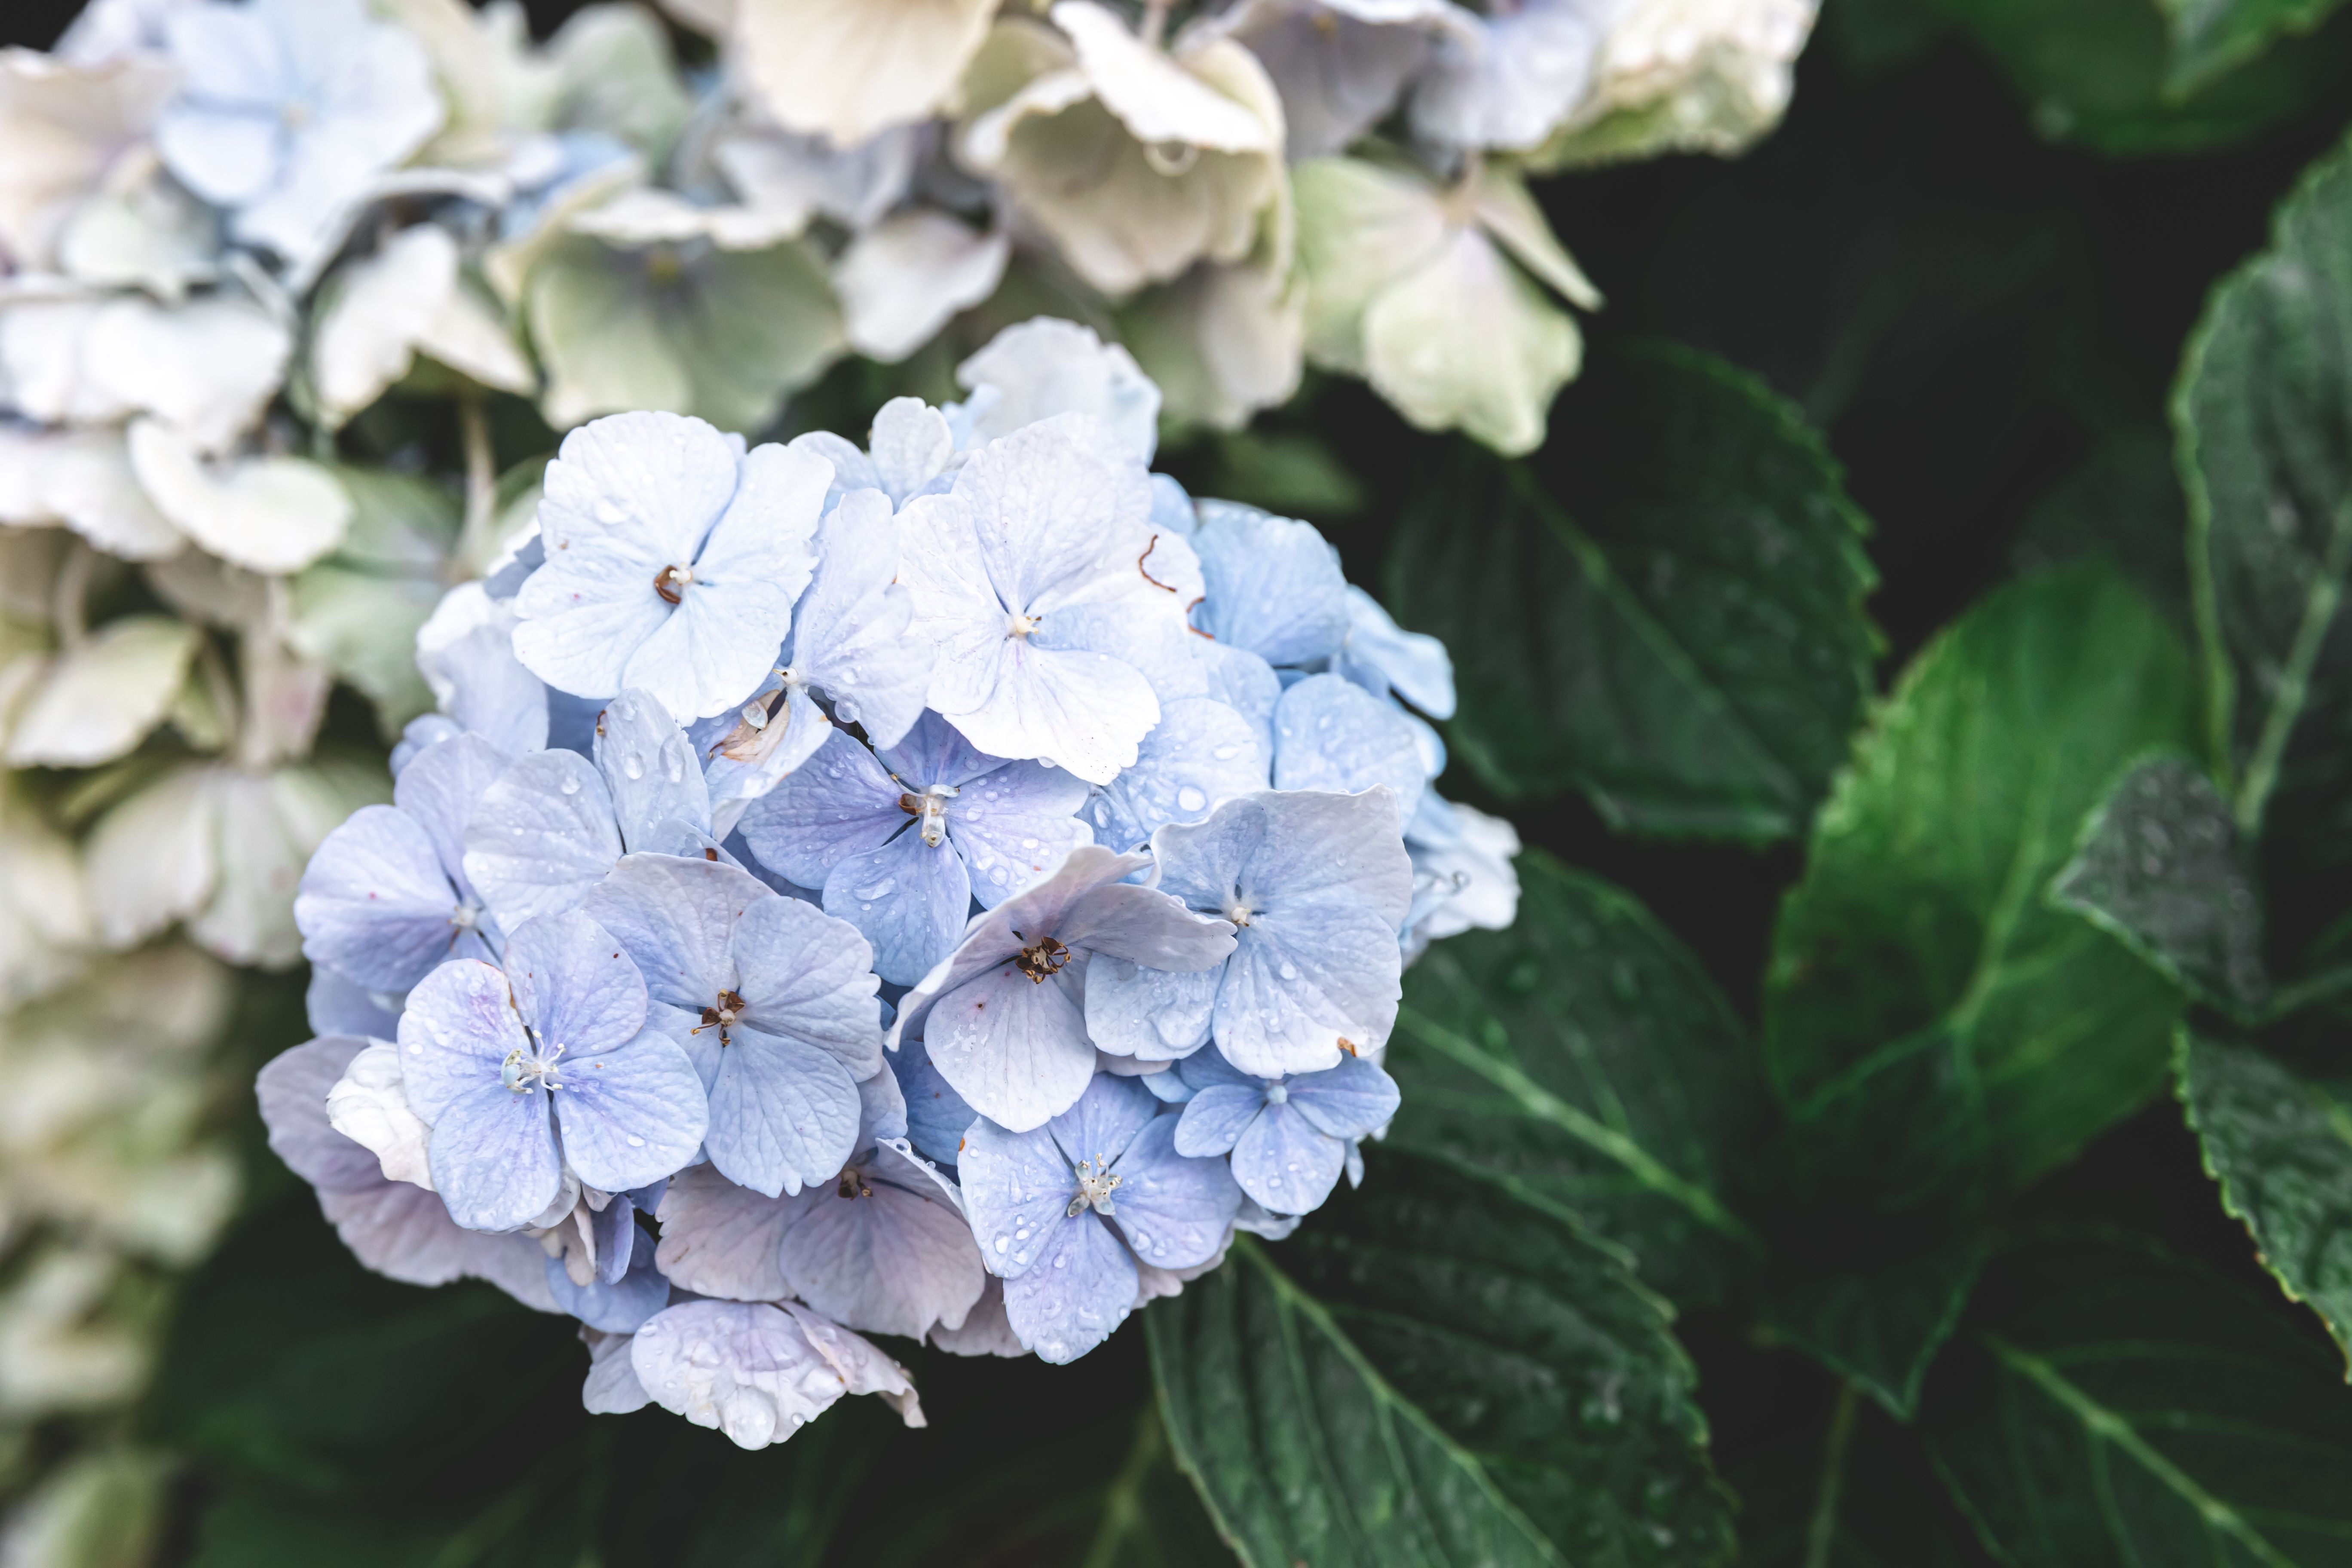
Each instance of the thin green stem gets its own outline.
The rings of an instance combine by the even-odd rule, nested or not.
[[[2320,570],[2307,588],[2304,612],[2241,784],[2234,812],[2240,832],[2251,838],[2258,834],[2270,794],[2274,787],[2293,731],[2308,700],[2312,677],[2342,601],[2347,570],[2352,568],[2352,497],[2337,506]]]
[[[1835,1541],[1845,1461],[1858,1404],[1855,1385],[1850,1380],[1841,1383],[1825,1442],[1822,1473],[1808,1531],[1804,1568],[1829,1568]]]
[[[1122,1549],[1143,1532],[1147,1525],[1142,1501],[1143,1488],[1152,1468],[1165,1452],[1165,1440],[1156,1403],[1147,1403],[1139,1419],[1135,1439],[1118,1474],[1108,1483],[1103,1503],[1102,1519],[1080,1568],[1111,1568],[1132,1558]]]

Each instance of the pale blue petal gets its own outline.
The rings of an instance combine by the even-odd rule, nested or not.
[[[877,763],[906,788],[920,791],[939,784],[959,787],[1006,764],[1005,760],[981,752],[941,716],[929,711],[922,714],[897,744],[877,750]]]
[[[577,1058],[591,1053],[618,1050],[635,1037],[645,1022],[648,992],[635,963],[607,930],[580,910],[569,910],[528,921],[509,936],[506,952],[506,974],[511,985],[516,1010],[546,1048],[561,1047],[569,1054],[562,1065],[568,1079]],[[621,1191],[654,1179],[657,1173],[631,1181],[608,1182],[589,1178],[593,1185]]]
[[[1200,825],[1171,826],[1154,837],[1154,852],[1160,868],[1159,888],[1197,910],[1218,911],[1244,906],[1254,918],[1335,901],[1362,905],[1392,927],[1402,924],[1410,908],[1413,872],[1397,825],[1393,796],[1376,789],[1357,796],[1318,792],[1274,792],[1233,801]]]
[[[831,463],[834,471],[825,503],[829,510],[846,493],[861,489],[881,489],[882,481],[867,454],[847,438],[831,431],[815,431],[799,435],[787,444],[791,448],[806,451]]]
[[[1131,1311],[1139,1281],[1133,1256],[1104,1222],[1090,1211],[1056,1226],[1035,1266],[1003,1284],[1006,1315],[1021,1342],[1049,1364],[1067,1364],[1104,1342]]]
[[[706,1163],[684,1170],[671,1184],[658,1214],[662,1230],[656,1261],[680,1290],[740,1300],[774,1300],[790,1293],[778,1266],[779,1239],[796,1205],[831,1194],[822,1184],[795,1198],[768,1197],[729,1182],[713,1167]]]
[[[886,403],[877,415],[870,430],[872,468],[881,489],[887,492],[894,504],[900,503],[942,474],[954,457],[954,439],[947,420],[940,412],[914,397],[897,397]]]
[[[397,1029],[404,1087],[412,1108],[428,1124],[437,1121],[449,1103],[485,1086],[499,1087],[502,1067],[509,1054],[529,1045],[512,1002],[506,975],[493,965],[464,959],[441,965],[409,993]]]
[[[1223,967],[1184,973],[1173,973],[1099,954],[1089,963],[1085,1006],[1087,1028],[1098,1049],[1150,1062],[1188,1058],[1208,1041]]]
[[[812,1309],[852,1330],[920,1338],[938,1323],[960,1324],[981,1295],[985,1275],[971,1227],[943,1190],[898,1153],[885,1148],[865,1168],[862,1189],[845,1200],[835,1188],[820,1184],[804,1192],[783,1234],[780,1252],[782,1274],[793,1293]]]
[[[739,991],[745,1004],[736,1033],[739,1039],[755,1032],[789,1037],[824,1051],[843,1065],[852,1081],[866,1079],[883,1066],[880,1009],[870,946],[854,927],[797,900],[770,897],[751,903],[738,924],[734,941]]]
[[[421,715],[412,720],[404,727],[401,740],[394,744],[389,755],[389,767],[396,782],[410,763],[430,747],[445,740],[452,739],[464,732],[464,727],[446,715],[436,712]]]
[[[523,667],[513,652],[510,618],[502,615],[489,623],[478,626],[442,647],[417,655],[418,668],[432,679],[446,681],[450,689],[448,715],[457,724],[514,755],[542,749],[549,743],[549,704],[547,685]]]
[[[554,1098],[566,1158],[583,1182],[608,1191],[625,1191],[674,1173],[692,1161],[703,1142],[709,1118],[703,1083],[685,1052],[664,1033],[648,1028],[623,1046],[592,1054],[569,1053],[560,1064],[562,1087]]]
[[[183,89],[189,97],[217,103],[275,110],[298,86],[278,36],[258,8],[221,5],[173,7],[162,13],[163,41],[174,65],[183,72]]]
[[[592,1212],[592,1231],[596,1251],[594,1279],[603,1283],[614,1284],[626,1275],[635,1254],[635,1205],[625,1194],[609,1194],[604,1210]]]
[[[992,909],[1057,865],[1074,847],[1094,841],[1090,827],[1074,815],[1087,801],[1089,785],[1065,770],[1045,768],[1032,761],[1003,765],[964,783],[947,813],[949,837],[969,868],[971,889],[984,908]]]
[[[1018,1132],[1034,1129],[1075,1104],[1094,1077],[1095,1053],[1078,1008],[1058,981],[1034,982],[1010,964],[1000,965],[947,993],[930,1011],[923,1027],[933,1065],[978,1113]]]
[[[1192,613],[1192,623],[1224,645],[1246,648],[1274,665],[1307,666],[1336,654],[1349,626],[1346,580],[1328,544],[1312,525],[1231,501],[1203,500],[1198,504],[1199,524],[1192,542],[1204,575],[1206,597]]]
[[[485,792],[466,831],[463,869],[503,929],[511,931],[534,916],[577,908],[619,858],[623,848],[604,782],[587,759],[569,751],[551,751],[526,755]]]
[[[1197,1091],[1223,1085],[1246,1087],[1261,1092],[1265,1086],[1265,1079],[1244,1072],[1234,1066],[1218,1051],[1202,1051],[1182,1059],[1172,1070]]]
[[[861,1152],[883,1144],[905,1141],[908,1131],[907,1101],[894,1073],[881,1068],[858,1083],[861,1108],[859,1130],[856,1146]]]
[[[1243,1071],[1267,1078],[1317,1071],[1337,1065],[1343,1054],[1384,1044],[1393,1023],[1401,990],[1402,963],[1393,925],[1360,905],[1333,900],[1292,923],[1264,917],[1244,929],[1218,994],[1214,1030],[1218,1048]]]
[[[1225,1244],[1243,1195],[1223,1159],[1190,1159],[1176,1152],[1173,1142],[1178,1117],[1157,1118],[1139,1131],[1114,1169],[1122,1180],[1116,1193],[1114,1222],[1142,1259],[1163,1268],[1185,1268],[1209,1262]]]
[[[1241,1135],[1233,1152],[1232,1174],[1249,1197],[1272,1213],[1305,1214],[1318,1207],[1328,1197],[1344,1168],[1346,1143],[1317,1129],[1287,1103],[1268,1105]]]
[[[1211,699],[1184,699],[1164,704],[1160,722],[1143,742],[1136,765],[1125,771],[1089,803],[1087,812],[1097,842],[1120,850],[1135,849],[1164,825],[1197,821],[1231,798],[1266,788],[1267,768],[1255,731],[1245,718],[1223,703]]]
[[[1153,497],[1150,521],[1154,529],[1167,531],[1176,536],[1189,539],[1197,530],[1198,519],[1193,500],[1178,481],[1169,475],[1156,472],[1150,475]]]
[[[562,1189],[562,1163],[549,1121],[548,1094],[537,1089],[518,1092],[507,1089],[494,1078],[439,1107],[428,1147],[428,1159],[436,1188],[455,1222],[464,1228],[492,1233],[520,1229],[545,1210]]]
[[[1164,893],[1130,884],[1116,884],[1092,889],[1076,900],[1050,932],[1073,948],[1080,948],[1174,973],[1191,973],[1213,967],[1233,952],[1233,926],[1221,918],[1196,913]]]
[[[383,996],[324,967],[314,967],[305,993],[306,1017],[313,1033],[321,1036],[341,1035],[388,1040],[396,1038],[400,1010]]]
[[[1005,1279],[1017,1278],[1038,1261],[1055,1231],[1065,1223],[1066,1208],[1078,1189],[1072,1167],[1045,1130],[1015,1134],[987,1120],[976,1120],[966,1131],[958,1173],[972,1233],[979,1240],[982,1258],[990,1271]]]
[[[1353,794],[1381,784],[1396,795],[1400,820],[1410,819],[1427,781],[1419,741],[1402,711],[1337,675],[1309,676],[1287,689],[1276,707],[1275,718],[1276,746],[1273,773],[1275,788],[1285,791],[1320,791]]]
[[[425,830],[394,806],[365,805],[321,841],[299,883],[293,913],[303,936],[303,956],[370,989],[395,994],[406,991],[451,955],[463,929],[454,921],[458,900]]]
[[[844,721],[861,724],[870,743],[886,748],[898,743],[922,712],[934,661],[929,642],[912,632],[914,602],[908,591],[896,584],[900,552],[899,531],[887,499],[877,490],[853,491],[819,526],[820,562],[811,585],[796,608],[792,668],[801,679],[824,689],[835,701]]]
[[[1098,1074],[1076,1103],[1049,1122],[1049,1131],[1070,1165],[1090,1160],[1098,1173],[1117,1162],[1132,1141],[1159,1113],[1158,1100],[1135,1079]]]
[[[905,1100],[909,1140],[919,1153],[942,1164],[953,1167],[961,1161],[960,1146],[977,1114],[932,1067],[926,1046],[919,1040],[903,1042],[889,1061]]]
[[[1182,1106],[1194,1097],[1196,1091],[1175,1070],[1165,1070],[1143,1075],[1140,1079],[1150,1092],[1164,1105]]]
[[[865,747],[838,729],[831,731],[816,755],[744,811],[739,829],[761,863],[800,886],[821,889],[833,865],[846,855],[880,847],[912,818],[898,803],[905,789]]]
[[[394,803],[402,813],[423,828],[431,840],[442,868],[462,899],[473,899],[476,893],[463,870],[465,831],[485,793],[512,764],[514,758],[478,734],[461,734],[425,750],[394,781]]]
[[[1402,630],[1371,595],[1352,585],[1349,588],[1349,629],[1336,666],[1338,671],[1376,695],[1386,696],[1391,689],[1428,716],[1441,721],[1452,718],[1457,704],[1451,658],[1440,638]]]
[[[584,911],[605,928],[635,962],[651,998],[694,1014],[715,1004],[721,991],[736,989],[739,978],[733,951],[736,925],[749,908],[776,897],[747,872],[708,859],[647,853],[625,856],[582,905]]]
[[[854,1153],[861,1107],[856,1082],[835,1057],[801,1042],[738,1030],[725,1050],[709,1102],[709,1152],[713,1164],[734,1183],[772,1197],[832,1178]]]
[[[630,1334],[667,1305],[671,1283],[654,1267],[654,1244],[647,1238],[634,1241],[634,1258],[618,1281],[597,1281],[584,1288],[572,1285],[560,1259],[550,1258],[546,1262],[548,1289],[560,1308],[593,1330],[614,1334]],[[640,1236],[633,1222],[627,1228],[630,1237]]]
[[[1175,1132],[1174,1146],[1178,1152],[1190,1158],[1225,1155],[1266,1104],[1263,1086],[1221,1084],[1200,1089],[1185,1104]]]
[[[1341,1140],[1360,1139],[1388,1124],[1399,1108],[1402,1097],[1397,1084],[1379,1065],[1366,1058],[1349,1057],[1334,1068],[1289,1079],[1284,1084],[1293,1108],[1316,1128]]]
[[[1261,757],[1271,759],[1274,752],[1273,715],[1283,690],[1281,679],[1267,663],[1251,651],[1204,640],[1196,641],[1192,652],[1203,673],[1204,695],[1226,704],[1248,721],[1258,741]]]
[[[952,951],[964,928],[971,899],[971,884],[963,861],[949,845],[929,846],[912,825],[882,848],[853,855],[835,862],[824,888],[824,912],[854,924],[874,947],[874,969],[886,982],[912,985]]]
[[[692,745],[661,703],[646,691],[632,689],[607,705],[598,721],[593,756],[613,800],[624,847],[640,849],[656,825],[675,817],[707,830],[710,825],[710,796]]]
[[[232,108],[214,109],[191,102],[168,107],[157,120],[156,147],[172,174],[199,196],[224,206],[240,205],[264,195],[278,180],[285,152],[284,133],[274,117]],[[226,12],[226,6],[203,8]]]

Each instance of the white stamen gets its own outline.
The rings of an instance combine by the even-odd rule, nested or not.
[[[1066,1211],[1066,1217],[1075,1217],[1090,1205],[1099,1214],[1108,1215],[1116,1212],[1112,1194],[1121,1182],[1121,1176],[1108,1170],[1109,1162],[1107,1157],[1098,1156],[1092,1160],[1080,1162],[1073,1173],[1078,1187]]]

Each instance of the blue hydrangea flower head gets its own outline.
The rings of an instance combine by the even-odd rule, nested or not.
[[[913,984],[949,955],[964,931],[971,900],[993,909],[1090,839],[1089,828],[1073,816],[1087,799],[1087,785],[1066,771],[984,755],[937,715],[925,714],[895,747],[874,752],[835,730],[815,757],[748,811],[741,825],[745,841],[762,864],[798,885],[822,889],[825,910],[856,925],[875,945],[877,972],[890,984]]]
[[[340,225],[379,174],[406,160],[438,129],[445,114],[426,53],[415,37],[395,25],[372,20],[361,0],[249,0],[246,5],[205,4],[172,10],[163,20],[166,48],[183,74],[181,92],[157,122],[157,146],[171,173],[198,197],[235,211],[231,230],[239,240],[270,248],[298,268],[309,268],[333,245]]]
[[[1173,1144],[1180,1153],[1197,1158],[1230,1154],[1233,1172],[1244,1194],[1272,1214],[1298,1215],[1321,1206],[1348,1166],[1351,1146],[1386,1125],[1400,1105],[1400,1092],[1391,1077],[1369,1058],[1349,1056],[1337,1068],[1286,1079],[1259,1079],[1239,1072],[1213,1050],[1185,1058],[1174,1070],[1193,1091],[1181,1113]]]
[[[1234,930],[1222,917],[1193,913],[1170,896],[1127,880],[1151,866],[1150,857],[1116,854],[1090,844],[1073,850],[1050,875],[973,921],[958,946],[905,997],[888,1039],[918,1035],[926,1041],[933,1068],[980,1113],[1017,1132],[1034,1129],[1076,1103],[1094,1076],[1096,1055],[1074,984],[1096,958],[1116,959],[1181,974],[1218,966],[1232,950]]]
[[[589,1185],[617,1193],[657,1181],[691,1160],[709,1125],[703,1083],[683,1050],[660,1031],[647,1028],[646,983],[613,935],[583,913],[570,911],[528,921],[509,935],[503,970],[477,960],[454,960],[437,968],[411,993],[398,1029],[402,1072],[409,1104],[430,1130],[429,1159],[435,1186],[458,1225],[484,1231],[517,1230],[545,1211],[562,1191],[566,1166]]]
[[[295,919],[304,936],[304,953],[314,964],[376,993],[403,994],[450,957],[496,962],[500,931],[464,870],[463,829],[482,795],[508,767],[509,759],[478,737],[460,734],[422,751],[394,783],[394,805],[364,806],[322,840],[303,875],[295,901]]]
[[[1209,1263],[1225,1246],[1243,1196],[1223,1160],[1185,1157],[1174,1146],[1177,1118],[1158,1116],[1159,1101],[1135,1079],[1101,1074],[1069,1110],[1027,1133],[1013,1133],[983,1119],[971,1129],[960,1169],[967,1205],[986,1267],[1004,1280],[1005,1312],[1021,1342],[1045,1361],[1059,1364],[1074,1360],[1108,1337],[1136,1304],[1140,1282],[1138,1262],[1171,1271]]]
[[[552,687],[583,697],[610,698],[631,687],[644,688],[673,715],[695,719],[720,713],[757,689],[792,624],[793,606],[814,572],[814,539],[832,476],[830,465],[812,453],[770,444],[752,451],[698,419],[661,413],[630,413],[598,419],[572,431],[546,471],[539,517],[547,555],[517,595],[514,649],[524,666]]]
[[[709,1154],[719,1171],[738,1184],[772,1197],[835,1176],[854,1152],[862,1113],[857,1084],[882,1072],[880,1014],[870,947],[855,929],[799,900],[780,896],[740,868],[707,858],[635,853],[623,858],[583,904],[641,970],[659,1023],[682,1043],[709,1089]]]

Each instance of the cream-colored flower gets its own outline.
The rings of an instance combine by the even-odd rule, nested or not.
[[[138,295],[26,287],[0,299],[0,405],[44,424],[103,425],[146,414],[167,422],[206,454],[224,451],[256,424],[280,384],[291,349],[290,332],[266,308],[243,295],[219,292],[172,308]]]
[[[1120,314],[1121,337],[1163,394],[1163,416],[1173,426],[1201,426],[1227,430],[1240,429],[1257,411],[1285,403],[1297,389],[1303,368],[1306,291],[1297,282],[1263,266],[1203,263],[1174,283],[1139,294]]]
[[[158,419],[141,418],[128,427],[128,450],[131,469],[159,511],[178,530],[215,556],[256,572],[278,575],[298,571],[334,550],[349,523],[352,510],[349,496],[328,469],[306,459],[264,453],[210,458],[181,430]]]
[[[953,107],[960,83],[988,32],[996,0],[735,0],[728,37],[745,87],[776,122],[793,131],[825,135],[838,147],[854,146],[891,127],[914,123]],[[718,9],[703,0],[694,9],[715,20]]]
[[[1195,33],[1170,50],[1129,30],[1114,14],[1088,0],[1062,0],[1052,8],[1053,30],[1018,18],[999,25],[971,72],[976,112],[959,136],[960,155],[975,170],[998,180],[1025,218],[1050,238],[1080,278],[1113,297],[1179,277],[1196,261],[1239,262],[1256,246],[1263,212],[1282,198],[1284,122],[1276,89],[1247,50],[1230,39]]]
[[[1475,163],[1452,189],[1441,187],[1414,170],[1357,159],[1327,159],[1300,163],[1294,174],[1299,224],[1299,259],[1307,282],[1307,353],[1315,363],[1363,376],[1412,423],[1429,429],[1458,427],[1506,454],[1525,452],[1542,443],[1550,399],[1580,366],[1581,336],[1553,294],[1591,310],[1601,298],[1553,236],[1517,176],[1495,163]]]
[[[853,240],[835,264],[833,274],[849,344],[865,356],[888,364],[903,361],[933,338],[958,312],[989,299],[1003,279],[1011,251],[1009,237],[1000,229],[979,230],[947,214],[916,207],[889,216]]]
[[[1811,33],[1819,0],[1634,0],[1622,6],[1602,36],[1590,94],[1528,163],[1539,171],[1616,162],[1685,150],[1727,155],[1741,152],[1777,125],[1792,94],[1794,63]]]
[[[536,388],[536,372],[515,342],[494,300],[465,277],[457,239],[436,225],[418,225],[396,234],[373,255],[345,265],[323,287],[311,343],[312,387],[320,411],[330,426],[339,426],[408,373],[420,353],[485,386],[527,395]]]

